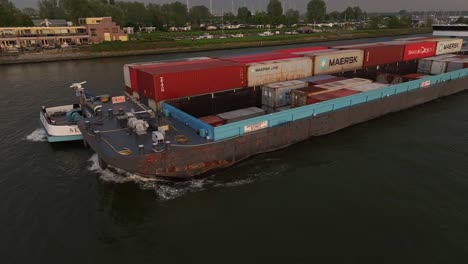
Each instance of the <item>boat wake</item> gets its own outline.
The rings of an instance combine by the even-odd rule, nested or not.
[[[28,141],[35,142],[43,142],[47,141],[47,135],[44,129],[43,128],[39,128],[35,130],[30,134],[26,136],[26,138]]]
[[[145,190],[153,190],[159,199],[165,201],[172,200],[190,193],[193,193],[215,188],[236,187],[252,183],[257,179],[251,178],[236,179],[228,181],[220,179],[215,179],[214,175],[201,179],[195,179],[184,181],[173,181],[161,179],[153,179],[140,176],[136,174],[125,171],[121,169],[110,166],[105,170],[101,169],[98,162],[98,157],[95,153],[89,160],[90,164],[88,168],[91,171],[98,174],[100,179],[105,182],[121,184],[124,183],[132,183],[136,184],[141,188]]]

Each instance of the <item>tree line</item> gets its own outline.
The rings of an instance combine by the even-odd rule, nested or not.
[[[367,20],[368,14],[358,7],[349,7],[341,12],[335,11],[327,13],[326,3],[322,0],[312,0],[308,3],[306,13],[302,14],[293,9],[283,10],[280,0],[270,0],[265,11],[253,13],[246,7],[239,7],[236,15],[229,13],[225,13],[222,18],[213,16],[207,7],[202,5],[194,6],[188,9],[186,5],[180,2],[176,2],[164,4],[146,4],[139,2],[129,2],[109,0],[38,0],[38,10],[29,8],[22,10],[17,9],[11,2],[0,0],[0,26],[27,26],[32,25],[31,18],[65,19],[77,23],[79,17],[92,17],[111,16],[119,25],[137,27],[142,26],[154,26],[161,30],[167,29],[172,26],[179,27],[189,23],[195,28],[204,23],[214,23],[227,22],[244,24],[248,23],[257,24],[281,24],[292,25],[302,21],[312,23]],[[406,13],[404,24],[400,17],[393,16],[388,24],[394,27],[406,27],[410,16]],[[382,17],[374,18],[373,23],[377,25],[382,22]]]

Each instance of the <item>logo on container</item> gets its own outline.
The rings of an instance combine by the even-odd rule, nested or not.
[[[416,50],[410,50],[408,51],[408,55],[417,55],[421,54],[419,55],[426,54],[432,52],[433,49],[431,48],[427,48],[423,46],[422,47]]]
[[[321,70],[324,70],[328,68],[329,60],[328,58],[321,58],[320,61],[320,65],[319,65]]]
[[[165,91],[164,82],[164,77],[161,76],[160,79],[160,84],[161,92],[164,92]]]

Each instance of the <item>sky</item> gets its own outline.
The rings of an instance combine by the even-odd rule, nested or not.
[[[410,11],[445,11],[468,10],[468,0],[381,0],[325,0],[327,7],[327,11],[342,11],[348,6],[360,6],[364,11],[371,12],[383,12],[398,11],[404,9]],[[234,2],[234,11],[240,6],[246,6],[251,10],[259,11],[260,10],[265,10],[267,4],[270,0],[212,0],[213,4],[213,9],[220,13],[222,9],[225,12],[230,12]],[[301,13],[305,13],[305,9],[306,5],[309,0],[279,0],[285,3],[286,9],[291,8],[299,10]],[[18,8],[31,7],[37,7],[38,0],[11,0]],[[190,6],[203,4],[209,7],[211,0],[189,0]],[[176,2],[170,0],[131,0],[149,3],[159,3]],[[185,3],[187,0],[179,0],[179,2]]]

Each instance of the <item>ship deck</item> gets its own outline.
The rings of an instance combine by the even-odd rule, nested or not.
[[[148,113],[136,114],[139,118],[148,122],[149,127],[144,135],[138,135],[127,126],[125,120],[125,127],[121,127],[119,123],[119,116],[123,116],[127,112],[144,112],[150,109],[134,100],[134,99],[126,95],[125,103],[121,103],[113,104],[111,101],[103,103],[99,103],[102,107],[102,114],[86,120],[91,124],[87,130],[84,121],[80,123],[80,130],[84,133],[97,138],[96,143],[107,147],[99,148],[111,154],[122,152],[123,150],[126,156],[135,156],[141,154],[139,147],[142,144],[144,153],[149,153],[154,152],[153,147],[152,132],[157,131],[159,126],[166,126],[170,129],[165,132],[164,141],[177,146],[191,146],[205,144],[212,141],[200,136],[199,136],[195,130],[179,121],[172,118],[159,115],[152,116]],[[164,147],[164,143],[158,145],[159,150]],[[112,112],[111,116],[109,113],[110,109]]]

